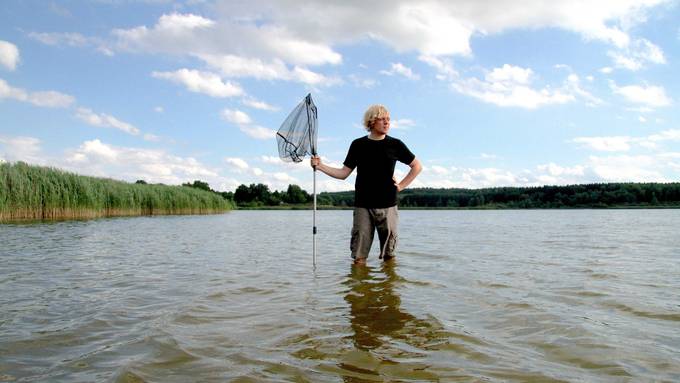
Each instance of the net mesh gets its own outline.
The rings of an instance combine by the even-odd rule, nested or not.
[[[277,139],[279,154],[280,158],[288,162],[301,162],[307,154],[317,155],[317,109],[309,93],[296,108],[289,115],[283,123],[277,133]]]

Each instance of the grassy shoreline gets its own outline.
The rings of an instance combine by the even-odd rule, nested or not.
[[[78,175],[53,168],[29,165],[18,161],[18,163],[0,163],[0,222],[9,222],[39,220],[89,219],[105,217],[190,214],[211,214],[224,212],[235,208],[231,202],[214,193],[184,186],[134,184],[110,179]]]

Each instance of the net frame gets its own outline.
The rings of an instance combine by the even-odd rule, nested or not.
[[[313,101],[310,93],[297,105],[284,121],[277,132],[276,136],[278,145],[279,157],[286,162],[293,162],[297,163],[302,162],[305,156],[309,154],[313,156],[317,155],[317,137],[318,119],[317,108]]]

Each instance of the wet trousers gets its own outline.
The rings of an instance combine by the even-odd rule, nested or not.
[[[394,257],[397,243],[398,209],[396,205],[395,207],[373,209],[356,207],[353,214],[353,222],[350,248],[352,259],[364,259],[368,257],[373,240],[375,231],[377,230],[380,243],[380,258],[386,260]]]

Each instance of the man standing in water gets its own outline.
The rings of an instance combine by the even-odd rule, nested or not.
[[[373,239],[375,230],[377,229],[380,242],[380,258],[386,261],[394,257],[397,240],[397,226],[398,222],[397,193],[407,187],[416,177],[422,169],[420,162],[402,141],[387,135],[390,128],[390,116],[388,111],[383,105],[372,105],[365,112],[363,122],[365,128],[370,134],[354,140],[351,144],[342,168],[335,168],[323,164],[318,156],[311,157],[311,165],[329,176],[339,179],[346,179],[356,167],[357,173],[355,188],[355,205],[351,238],[351,255],[356,264],[365,264]],[[398,183],[393,175],[396,161],[400,161],[410,167],[408,174]]]

